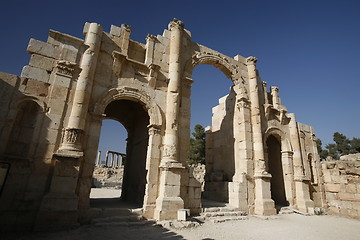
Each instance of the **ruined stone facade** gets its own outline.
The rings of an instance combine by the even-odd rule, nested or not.
[[[31,57],[29,64],[24,67],[20,77],[4,73],[0,74],[1,83],[0,94],[0,161],[10,165],[0,200],[0,225],[5,228],[24,229],[57,225],[75,225],[89,217],[91,210],[89,202],[92,175],[96,161],[102,119],[115,119],[124,125],[128,132],[127,148],[122,191],[123,199],[141,204],[145,218],[160,220],[177,218],[178,209],[190,209],[193,215],[201,211],[201,185],[189,170],[187,164],[190,130],[190,100],[193,68],[201,64],[212,65],[224,73],[234,84],[228,96],[221,99],[218,106],[214,108],[213,124],[208,130],[207,139],[206,172],[204,196],[214,200],[223,201],[250,214],[269,215],[276,213],[275,205],[289,205],[303,212],[313,212],[314,206],[323,207],[324,199],[320,188],[319,161],[313,128],[296,122],[295,114],[290,114],[281,104],[277,87],[272,87],[269,93],[265,83],[260,80],[256,67],[257,58],[239,56],[229,57],[192,41],[190,33],[181,21],[174,19],[162,35],[147,35],[145,44],[130,40],[131,28],[127,25],[111,26],[110,33],[104,32],[98,23],[86,23],[84,29],[85,40],[51,30],[47,42],[31,39],[27,49]]]

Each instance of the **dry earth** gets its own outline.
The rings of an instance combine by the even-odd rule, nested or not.
[[[249,216],[246,220],[218,223],[206,222],[199,227],[187,229],[167,229],[158,225],[128,226],[109,225],[107,226],[85,225],[73,230],[46,232],[1,234],[0,240],[107,240],[115,240],[126,239],[130,240],[147,239],[167,239],[176,240],[180,239],[197,240],[208,240],[212,239],[221,240],[233,239],[250,240],[258,240],[262,239],[271,240],[314,240],[312,239],[321,240],[360,240],[360,220],[350,219],[334,216],[304,216],[296,214],[287,214],[285,215],[279,215],[266,218],[262,217]],[[109,198],[119,196],[119,190],[105,189],[93,189],[91,196],[94,198],[104,197]]]

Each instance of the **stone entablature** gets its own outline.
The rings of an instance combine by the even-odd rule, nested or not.
[[[270,187],[274,178],[269,167],[268,144],[278,146],[267,141],[272,136],[279,140],[281,152],[270,151],[276,158],[280,156],[283,169],[286,200],[293,207],[305,212],[312,212],[314,205],[322,207],[323,198],[318,193],[319,189],[311,179],[319,179],[318,157],[312,128],[296,122],[294,114],[290,114],[281,103],[276,86],[267,92],[265,83],[259,80],[255,57],[243,57],[239,55],[232,58],[192,41],[190,33],[181,21],[174,19],[161,35],[148,35],[144,44],[130,39],[131,27],[127,25],[112,26],[109,34],[98,23],[86,23],[83,30],[85,38],[81,39],[51,30],[47,42],[31,39],[27,50],[31,55],[30,64],[24,67],[20,77],[1,73],[0,142],[0,160],[12,164],[0,201],[1,226],[23,229],[57,224],[74,225],[83,219],[90,207],[89,196],[93,171],[95,164],[102,120],[108,118],[119,120],[128,131],[127,160],[124,167],[123,191],[127,199],[142,203],[145,218],[161,220],[176,218],[178,209],[190,209],[193,214],[201,211],[201,185],[192,174],[187,165],[190,130],[190,100],[193,68],[201,64],[210,64],[222,71],[234,84],[228,97],[222,98],[219,106],[214,108],[213,126],[208,131],[205,194],[213,197],[218,188],[226,189],[218,200],[228,201],[231,205],[249,213],[264,215],[275,214],[276,210]],[[16,155],[16,149],[24,147],[24,151]],[[17,207],[25,204],[26,210]],[[23,131],[22,136],[16,129]]]

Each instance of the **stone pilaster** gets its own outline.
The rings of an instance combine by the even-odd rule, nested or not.
[[[305,177],[303,164],[302,160],[303,156],[302,155],[302,151],[300,143],[300,138],[297,123],[295,118],[295,114],[290,114],[288,115],[291,119],[289,125],[290,134],[290,138],[294,153],[293,157],[294,175],[295,188],[296,198],[296,207],[301,211],[313,213],[314,202],[310,199],[310,195],[308,183],[308,179]]]
[[[170,37],[169,73],[169,81],[167,93],[166,115],[166,123],[165,134],[163,142],[163,149],[162,158],[160,166],[161,170],[159,193],[159,195],[156,201],[155,219],[160,220],[173,219],[177,219],[177,210],[183,208],[184,202],[180,195],[181,175],[184,168],[179,161],[179,150],[178,137],[179,132],[178,128],[179,110],[180,97],[181,59],[180,53],[183,28],[184,24],[180,21],[176,19],[169,23]]]
[[[159,186],[156,184],[158,180],[159,176],[159,172],[158,170],[160,162],[160,149],[161,143],[160,126],[154,125],[148,125],[149,139],[148,148],[147,152],[146,167],[147,172],[146,181],[147,182],[145,192],[143,208],[145,217],[150,219],[154,217],[154,212],[156,205],[157,191]]]
[[[86,23],[85,26],[84,32],[86,36],[84,44],[87,48],[82,57],[80,64],[81,71],[77,82],[70,115],[67,126],[64,131],[61,145],[57,153],[58,156],[80,157],[84,154],[81,146],[88,109],[92,87],[96,64],[101,42],[102,32],[102,27],[96,23]]]
[[[248,184],[252,184],[248,181],[248,177],[253,175],[252,149],[251,132],[251,122],[250,101],[246,97],[242,95],[238,85],[234,85],[234,89],[237,94],[236,97],[236,103],[234,111],[234,120],[233,125],[235,142],[234,140],[234,151],[235,169],[235,173],[233,177],[232,182],[229,182],[229,204],[234,207],[238,208],[244,211],[248,211],[248,202],[253,201],[252,196],[254,194],[249,193]]]
[[[255,178],[255,214],[264,215],[268,215],[275,214],[274,202],[271,198],[270,185],[271,176],[266,170],[264,153],[263,138],[261,123],[261,117],[259,95],[259,86],[257,76],[256,65],[257,59],[254,57],[247,57],[247,64],[249,80],[250,97],[251,105],[252,136],[253,142],[253,156],[255,172],[254,176]]]
[[[284,182],[286,194],[286,198],[290,205],[290,206],[294,206],[295,204],[294,200],[295,198],[295,194],[294,196],[295,191],[294,180],[293,182],[294,177],[293,168],[292,169],[293,163],[293,152],[291,151],[282,151],[281,154],[282,162],[284,174]]]

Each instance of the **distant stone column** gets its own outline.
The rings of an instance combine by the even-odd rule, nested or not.
[[[304,172],[302,150],[300,141],[300,137],[296,120],[295,114],[287,114],[291,119],[289,125],[290,134],[290,138],[293,149],[294,155],[293,153],[294,175],[295,188],[296,198],[296,207],[301,211],[313,213],[314,209],[314,204],[310,197],[310,192],[308,182],[310,181],[305,176]]]
[[[158,220],[177,219],[177,210],[184,207],[184,201],[180,196],[181,174],[184,168],[178,160],[179,158],[178,152],[179,148],[178,139],[178,123],[179,115],[180,93],[181,61],[180,51],[181,47],[181,41],[184,24],[180,20],[175,19],[169,24],[170,36],[169,74],[169,81],[167,93],[166,114],[165,112],[166,121],[165,135],[163,141],[163,150],[162,159],[160,164],[161,172],[160,180],[159,195],[156,201],[155,218]]]
[[[62,143],[57,154],[60,155],[74,157],[80,157],[83,155],[81,143],[85,125],[91,93],[94,75],[101,42],[102,33],[103,31],[101,26],[96,23],[85,23],[84,33],[87,34],[83,45],[87,47],[82,57],[80,64],[81,71],[77,83],[75,91],[69,120],[67,126],[64,130]]]
[[[251,105],[251,118],[252,126],[253,148],[253,157],[255,169],[254,177],[255,179],[255,214],[264,215],[271,215],[276,213],[274,202],[271,198],[270,185],[271,174],[266,171],[265,161],[263,140],[263,136],[261,124],[261,116],[259,94],[259,84],[262,88],[264,86],[258,81],[256,67],[257,58],[251,56],[247,58],[247,64],[249,80],[250,97]]]
[[[96,165],[99,166],[101,165],[101,151],[98,151],[97,160]]]

